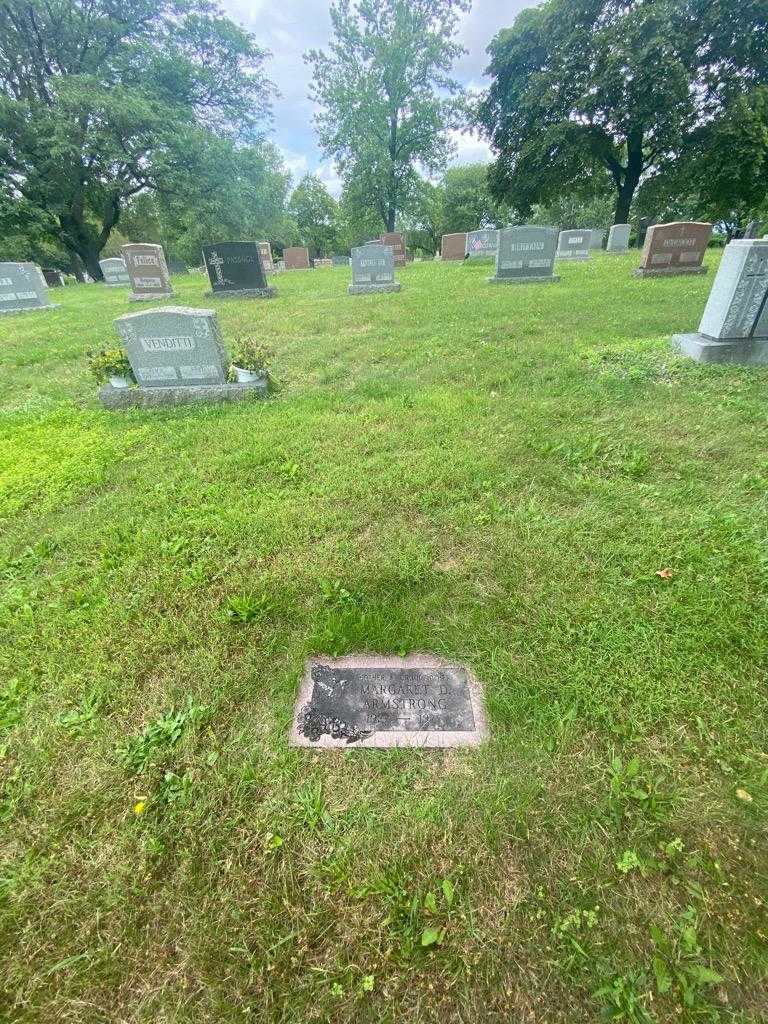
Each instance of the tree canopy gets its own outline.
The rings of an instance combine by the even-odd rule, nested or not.
[[[337,234],[338,204],[317,176],[308,174],[299,183],[291,196],[288,206],[288,213],[295,221],[300,242],[309,249],[312,256],[329,256],[334,250]]]
[[[763,0],[616,0],[547,0],[542,6],[520,12],[512,27],[501,32],[490,45],[492,85],[478,108],[479,121],[499,156],[491,174],[492,191],[526,214],[534,204],[551,202],[569,190],[600,194],[608,183],[615,194],[614,219],[626,222],[638,185],[652,177],[670,173],[678,162],[706,142],[766,78],[768,43],[768,10]]]
[[[81,259],[95,279],[101,276],[97,260],[128,199],[146,190],[183,196],[189,206],[211,186],[205,174],[198,173],[207,163],[213,139],[232,144],[256,141],[269,110],[271,87],[261,70],[266,54],[249,35],[203,0],[4,0],[0,7],[0,216],[28,209],[66,250]]]
[[[469,0],[355,0],[335,0],[330,8],[334,36],[327,52],[314,50],[305,56],[315,75],[312,96],[321,107],[315,122],[324,154],[334,159],[346,185],[354,184],[355,192],[377,213],[385,230],[394,230],[397,217],[419,193],[420,179],[417,164],[433,175],[444,169],[451,152],[449,130],[459,124],[458,84],[451,76],[452,63],[464,51],[453,39],[460,12],[469,10]]]

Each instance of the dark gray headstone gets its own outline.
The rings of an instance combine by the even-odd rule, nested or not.
[[[221,385],[227,381],[228,363],[214,310],[169,306],[121,316],[115,321],[138,384],[143,387],[164,388],[183,386]]]
[[[484,229],[467,233],[466,248],[466,254],[470,260],[485,258],[495,258],[498,246],[498,230],[494,229]]]
[[[747,240],[757,239],[760,231],[761,223],[762,222],[755,220],[750,221],[745,230],[743,238]]]
[[[345,256],[337,255],[332,256],[333,267],[344,267],[348,266],[350,261],[349,257]]]
[[[701,362],[720,362],[768,365],[768,240],[734,240],[726,246],[699,329],[699,333],[675,336],[672,344],[685,354]]]
[[[150,243],[131,243],[124,245],[121,249],[130,280],[132,291],[128,301],[151,301],[172,296],[173,292],[162,246]]]
[[[315,658],[308,663],[297,700],[291,736],[291,745],[327,748],[349,746],[390,747],[394,746],[437,747],[478,745],[487,735],[481,689],[468,668],[423,655],[406,658],[367,656],[332,659]]]
[[[275,290],[268,286],[262,260],[259,243],[245,241],[203,245],[203,257],[213,292],[207,294],[217,297],[232,297],[269,298],[276,294]]]
[[[130,280],[125,262],[122,258],[109,258],[100,261],[100,265],[104,278],[104,283],[109,287],[124,287],[130,284]]]
[[[4,262],[0,264],[0,315],[15,312],[57,308],[48,298],[48,288],[41,269],[35,264],[27,262],[23,263]]]
[[[43,268],[42,273],[47,286],[50,287],[64,287],[64,279],[63,275],[59,270]]]
[[[553,274],[558,235],[556,229],[551,227],[524,226],[501,229],[498,233],[498,245],[496,261],[496,276],[489,279],[491,283],[534,282],[554,282],[560,279]]]
[[[557,259],[566,260],[584,261],[590,258],[592,235],[591,229],[571,229],[560,232],[557,251]]]
[[[174,275],[188,275],[189,270],[185,262],[177,259],[168,259],[168,268],[170,273]]]
[[[394,273],[395,259],[392,246],[378,243],[371,243],[352,250],[352,262],[353,280],[348,289],[349,294],[356,295],[383,292],[396,292],[401,290],[401,285],[395,281]]]

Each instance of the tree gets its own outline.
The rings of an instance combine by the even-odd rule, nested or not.
[[[765,80],[768,17],[764,0],[632,0],[548,0],[538,8],[521,12],[510,29],[503,30],[490,45],[492,85],[478,108],[478,118],[498,154],[491,178],[493,195],[506,198],[526,215],[535,203],[549,202],[575,187],[599,194],[609,182],[615,194],[614,221],[626,222],[638,184],[679,160],[698,130],[723,116],[734,100]]]
[[[307,174],[300,182],[292,194],[288,206],[288,213],[295,220],[301,244],[307,247],[313,256],[327,256],[333,253],[337,235],[338,204],[323,184],[315,175]]]
[[[260,70],[266,55],[248,35],[204,0],[25,0],[2,0],[0,7],[0,192],[7,200],[20,199],[49,219],[52,231],[68,252],[80,258],[94,278],[100,279],[99,256],[127,200],[145,190],[185,195],[189,204],[201,192],[195,171],[213,139],[252,140],[269,109],[271,87]]]
[[[491,196],[488,176],[489,168],[487,164],[471,164],[451,168],[445,172],[442,182],[444,197],[444,212],[441,233],[450,233],[474,230],[484,226],[502,227],[508,219],[509,211]]]
[[[369,207],[377,212],[386,231],[394,230],[396,218],[418,194],[418,163],[430,174],[440,173],[452,151],[448,130],[460,124],[459,84],[449,75],[454,61],[464,50],[452,40],[460,12],[469,10],[471,0],[354,0],[335,0],[330,7],[334,35],[328,53],[314,50],[305,55],[314,72],[312,96],[321,109],[315,120],[322,149],[327,157],[333,158],[346,186],[353,182]]]

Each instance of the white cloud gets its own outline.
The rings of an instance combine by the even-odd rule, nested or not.
[[[457,146],[457,153],[451,164],[488,163],[494,159],[490,146],[486,141],[475,133],[463,133],[453,130],[450,134],[452,142]]]

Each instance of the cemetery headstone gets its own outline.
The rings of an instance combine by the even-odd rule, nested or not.
[[[303,247],[289,247],[284,250],[283,256],[284,266],[286,270],[306,270],[310,269],[310,261],[308,249]]]
[[[186,263],[177,259],[170,259],[168,262],[168,267],[170,274],[177,275],[185,275],[189,273]]]
[[[406,265],[407,259],[407,250],[404,236],[398,232],[393,232],[389,233],[384,233],[379,240],[382,245],[392,246],[394,258],[394,263],[396,267],[401,267]]]
[[[263,397],[267,391],[267,379],[247,383],[227,383],[229,364],[214,310],[167,306],[121,316],[114,322],[125,349],[138,385],[134,388],[115,388],[108,383],[99,392],[103,404],[109,408],[149,407],[161,405],[174,405],[205,401],[235,401],[250,397]]]
[[[44,269],[42,271],[45,282],[48,287],[63,287],[65,282],[63,275],[59,270],[53,269]]]
[[[341,255],[334,255],[332,258],[332,262],[334,267],[345,267],[350,265],[350,261],[349,257]]]
[[[605,231],[601,229],[591,229],[591,233],[590,248],[593,250],[602,250],[605,237]]]
[[[591,229],[571,229],[560,232],[556,257],[561,260],[582,261],[589,259],[591,250],[592,234]]]
[[[124,287],[130,284],[130,280],[126,265],[124,260],[120,258],[108,258],[100,261],[100,265],[104,278],[104,282],[107,287]]]
[[[28,262],[0,262],[0,315],[31,310],[58,308],[58,304],[51,303],[48,294],[48,287],[41,269],[35,264]]]
[[[628,251],[631,231],[631,226],[628,224],[615,224],[610,228],[606,252],[611,253],[623,253]]]
[[[286,264],[284,260],[278,260],[275,264],[276,271],[280,272],[284,272],[286,269]]]
[[[462,261],[466,258],[467,240],[467,232],[443,234],[441,244],[441,259],[444,261]]]
[[[130,243],[121,247],[132,290],[129,301],[150,301],[173,296],[168,270],[162,246],[148,243]]]
[[[651,218],[640,218],[638,222],[638,233],[637,244],[640,249],[644,246],[648,230],[657,223]]]
[[[673,223],[653,225],[648,229],[642,254],[640,268],[634,272],[636,276],[646,277],[671,276],[685,274],[703,274],[707,272],[702,262],[712,233],[712,223],[675,222]]]
[[[495,258],[498,246],[498,230],[494,229],[484,229],[467,233],[466,250],[466,256],[471,260],[487,258]]]
[[[300,685],[289,742],[294,747],[337,748],[375,748],[396,747],[437,748],[479,745],[487,736],[482,688],[466,666],[448,663],[427,655],[415,655],[405,658],[363,655],[333,659],[313,658],[308,662]]]
[[[333,267],[333,261],[330,259],[320,258],[322,259],[314,259],[314,265],[315,269],[327,269]]]
[[[757,239],[761,225],[761,221],[753,220],[748,223],[743,236],[745,240]]]
[[[394,278],[395,262],[392,246],[377,243],[370,243],[352,250],[352,264],[353,278],[352,283],[348,288],[348,294],[353,295],[392,292],[399,292],[402,286]]]
[[[261,260],[260,246],[254,242],[243,241],[208,244],[203,246],[202,254],[212,290],[205,297],[228,298],[271,298],[277,294],[276,289],[268,286]]]
[[[741,239],[733,241],[726,246],[701,322],[698,333],[678,335],[673,338],[673,346],[683,353],[700,362],[768,364],[768,239]]]
[[[270,242],[268,241],[263,241],[258,243],[259,249],[261,256],[262,263],[265,273],[273,273],[275,270],[275,265]]]
[[[557,230],[551,227],[523,226],[501,229],[498,233],[498,246],[496,260],[496,275],[488,280],[494,283],[556,282],[561,279],[553,274],[558,236]]]

